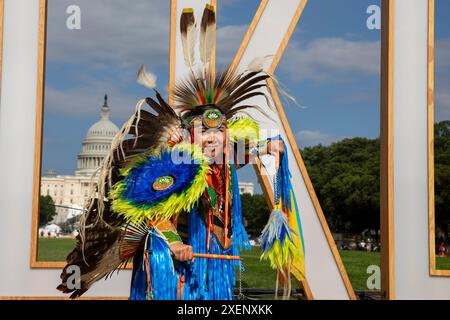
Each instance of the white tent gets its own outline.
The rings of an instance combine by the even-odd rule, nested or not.
[[[42,237],[55,237],[61,232],[61,228],[58,225],[54,224],[49,224],[44,227],[39,229],[39,235]]]

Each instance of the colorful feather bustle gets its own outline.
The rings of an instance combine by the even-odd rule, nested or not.
[[[138,158],[128,167],[121,171],[123,179],[113,186],[110,196],[112,200],[112,208],[116,214],[124,217],[128,222],[139,223],[147,219],[169,219],[173,216],[182,212],[190,210],[200,197],[207,185],[206,176],[210,169],[204,160],[201,151],[197,146],[189,144],[180,144],[171,149],[166,147],[159,153],[144,154]],[[155,190],[155,182],[162,177],[167,177],[172,180],[172,184],[160,190]]]
[[[231,68],[217,74],[214,83],[210,82],[206,85],[201,81],[191,75],[190,77],[176,83],[173,91],[175,102],[174,108],[181,113],[192,113],[199,105],[212,104],[217,105],[229,120],[236,115],[241,114],[245,114],[248,110],[253,109],[266,116],[270,119],[270,117],[259,105],[246,105],[244,101],[257,96],[261,96],[268,99],[268,96],[260,89],[266,86],[266,80],[270,76],[260,72],[252,72],[241,74],[230,72]]]
[[[274,187],[275,201],[277,206],[272,212],[267,225],[263,230],[261,237],[261,244],[262,252],[261,259],[269,260],[272,268],[277,270],[277,285],[280,278],[284,286],[284,291],[283,298],[287,300],[290,296],[290,274],[292,273],[297,280],[302,281],[305,276],[304,244],[300,219],[298,208],[291,182],[291,176],[288,165],[288,157],[286,145],[284,145],[284,154],[282,155]],[[282,139],[278,137],[275,139]]]

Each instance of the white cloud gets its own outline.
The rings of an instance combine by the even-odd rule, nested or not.
[[[380,41],[354,41],[341,38],[320,38],[311,41],[306,44],[302,44],[292,41],[285,52],[281,65],[282,70],[287,73],[290,78],[295,81],[307,80],[320,81],[346,81],[356,76],[367,75],[378,75],[380,71]]]
[[[216,59],[217,67],[220,68],[229,65],[233,60],[236,53],[249,27],[248,25],[230,25],[218,28],[216,33],[217,39]]]
[[[297,143],[300,147],[301,148],[318,145],[321,144],[325,146],[327,146],[334,142],[335,142],[341,139],[340,138],[334,135],[321,132],[322,131],[316,131],[304,130],[299,132],[295,135]]]
[[[93,121],[100,115],[100,109],[103,104],[103,97],[106,92],[108,95],[108,103],[111,108],[111,116],[116,119],[120,119],[122,122],[134,112],[137,97],[123,92],[114,83],[107,83],[100,81],[92,81],[79,86],[61,90],[48,86],[46,88],[45,105],[46,111],[50,111],[51,114],[60,115],[64,115],[70,117],[92,117]],[[115,123],[120,127],[121,123]]]
[[[46,81],[45,108],[53,114],[60,114],[79,117],[97,117],[103,101],[103,94],[108,93],[112,116],[117,119],[124,119],[132,114],[137,97],[126,90],[134,82],[140,64],[145,64],[149,70],[166,67],[169,62],[169,33],[170,1],[134,0],[132,5],[122,0],[77,0],[76,3],[81,9],[81,30],[70,30],[66,28],[66,19],[70,16],[65,12],[68,6],[74,4],[73,0],[49,1],[48,7],[47,46],[46,57],[49,76]],[[160,91],[164,91],[165,83],[157,83]],[[57,75],[54,68],[60,68]]]
[[[65,27],[67,18],[66,9],[69,5],[73,4],[73,0],[62,0],[49,2],[47,41],[48,39],[47,61],[75,64],[82,63],[96,71],[111,65],[118,66],[124,69],[139,67],[140,63],[145,63],[149,70],[158,66],[167,65],[169,61],[170,1],[162,1],[134,0],[132,6],[122,0],[98,0],[94,1],[84,0],[77,1],[77,5],[81,8],[81,30],[69,30]],[[219,66],[228,65],[232,60],[248,28],[248,25],[226,25],[217,29],[217,52],[216,60]],[[228,0],[223,5],[232,5],[234,1]]]
[[[70,30],[66,28],[66,20],[69,16],[66,12],[66,8],[73,4],[73,0],[49,1],[48,15],[47,52],[47,60],[53,62],[59,62],[76,64],[83,63],[94,69],[109,64],[125,68],[145,63],[151,68],[168,62],[169,34],[169,1],[158,1],[134,0],[132,5],[125,1],[119,0],[99,0],[95,1],[83,0],[78,0],[77,4],[81,10],[81,30]]]
[[[447,88],[450,88],[450,55],[448,54],[450,51],[450,37],[449,38],[436,40],[435,53],[435,72],[436,70],[435,79],[435,121],[437,122],[450,119],[450,90]]]
[[[435,60],[436,66],[443,67],[449,67],[450,65],[450,55],[448,54],[450,51],[450,38],[446,38],[444,39],[440,39],[435,41]]]
[[[435,122],[439,122],[441,121],[450,119],[450,93],[448,92],[436,92],[435,97],[435,111],[436,109],[435,116]]]
[[[169,39],[170,3],[165,1],[133,0],[133,6],[121,0],[78,0],[76,4],[81,8],[81,30],[70,30],[66,28],[66,20],[69,16],[66,12],[66,8],[73,4],[72,0],[49,1],[48,9],[47,44],[47,67],[63,66],[56,78],[54,69],[50,69],[52,76],[46,80],[45,107],[49,113],[79,117],[97,117],[103,101],[103,94],[108,93],[111,113],[115,118],[124,119],[134,112],[134,105],[138,98],[126,90],[134,81],[138,67],[142,63],[146,64],[147,69],[152,71],[156,68],[167,66],[169,62]],[[217,29],[217,64],[223,67],[231,62],[247,30],[248,25],[229,25]],[[157,83],[158,89],[164,93],[165,83]]]

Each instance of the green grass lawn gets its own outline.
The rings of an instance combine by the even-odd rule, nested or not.
[[[275,284],[276,272],[271,269],[268,262],[259,260],[259,248],[255,247],[250,251],[244,251],[241,255],[244,259],[244,263],[245,271],[243,275],[243,287],[256,288],[274,288]],[[368,275],[367,273],[367,267],[371,265],[379,265],[380,257],[379,253],[355,251],[341,251],[340,253],[351,282],[355,290],[367,290],[366,283]],[[75,245],[75,239],[59,238],[39,238],[38,261],[63,261],[67,255]],[[438,267],[443,264],[450,270],[450,258],[438,258]],[[439,259],[447,259],[441,261]]]
[[[366,282],[370,274],[367,274],[367,268],[372,265],[380,266],[380,252],[350,251],[340,251],[341,257],[346,268],[347,273],[352,284],[354,290],[368,290]]]
[[[75,247],[76,241],[75,239],[67,238],[38,238],[38,261],[64,261],[71,250]]]
[[[436,269],[439,270],[450,270],[450,257],[436,257]]]
[[[241,252],[241,257],[243,258],[244,268],[245,270],[243,274],[243,287],[252,288],[275,288],[276,271],[271,269],[268,261],[260,261],[260,247],[254,247],[249,251],[245,251]]]

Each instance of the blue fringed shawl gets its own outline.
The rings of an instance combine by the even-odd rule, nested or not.
[[[157,300],[172,299],[177,299],[177,288],[180,275],[185,277],[183,300],[231,300],[233,296],[233,288],[236,280],[235,276],[236,268],[240,262],[235,260],[227,260],[196,258],[194,262],[185,264],[180,264],[174,267],[168,246],[159,236],[153,233],[148,238],[148,247],[152,252],[149,259],[150,263],[150,273],[153,292],[152,298],[146,295],[147,281],[145,268],[139,267],[135,272],[132,284],[130,299],[135,300],[145,300],[149,298]],[[242,211],[236,169],[232,164],[230,171],[232,178],[232,190],[233,194],[232,213],[233,235],[232,246],[226,250],[222,248],[215,236],[210,237],[210,248],[208,253],[206,249],[206,225],[196,208],[191,209],[188,219],[188,244],[192,246],[195,253],[207,253],[229,255],[239,255],[239,250],[251,248],[248,237],[242,222]],[[146,260],[141,258],[140,263]]]
[[[133,279],[130,295],[130,300],[175,300],[177,297],[178,275],[175,269],[168,245],[162,237],[154,229],[150,229],[146,241],[149,252],[149,264],[147,266],[144,254],[140,259],[136,259],[134,263],[138,263]],[[151,283],[147,283],[147,268],[149,268]]]

